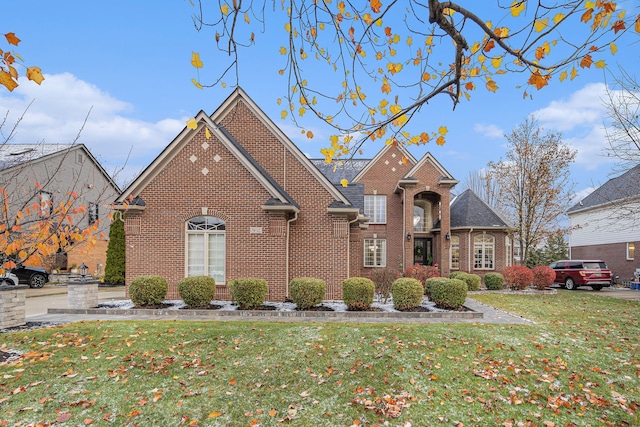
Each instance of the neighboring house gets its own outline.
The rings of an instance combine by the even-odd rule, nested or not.
[[[32,213],[34,219],[43,218],[53,213],[57,205],[68,200],[68,194],[75,192],[77,196],[75,206],[85,206],[87,210],[73,215],[73,224],[80,229],[84,229],[91,224],[98,222],[98,230],[94,236],[96,240],[95,245],[89,245],[84,242],[73,246],[70,250],[44,260],[45,268],[65,268],[84,263],[89,269],[89,273],[104,272],[111,205],[120,192],[119,188],[94,157],[83,144],[15,144],[7,143],[0,146],[0,187],[7,191],[9,209],[14,211],[23,210],[25,206],[39,205],[38,211]]]
[[[567,211],[571,229],[569,242],[571,259],[603,259],[615,275],[619,276],[621,280],[629,280],[640,266],[640,262],[635,259],[635,247],[640,241],[640,164],[625,173],[609,180]]]
[[[127,283],[139,275],[160,274],[170,283],[168,298],[178,298],[177,283],[186,276],[209,275],[217,281],[217,298],[230,298],[227,281],[243,277],[265,278],[269,285],[268,300],[281,301],[289,296],[288,283],[297,276],[321,278],[327,283],[326,299],[342,299],[341,282],[348,277],[369,276],[375,268],[391,268],[399,271],[412,264],[438,265],[443,275],[448,275],[452,268],[481,274],[499,270],[510,262],[506,237],[512,229],[490,215],[491,209],[470,192],[462,193],[459,202],[451,203],[451,189],[458,183],[429,152],[418,161],[403,146],[387,145],[372,160],[356,159],[330,165],[321,160],[308,159],[250,98],[242,89],[236,89],[210,117],[202,111],[195,117],[197,129],[185,128],[117,199],[116,207],[126,212],[125,222]],[[469,226],[456,222],[458,217],[475,221]],[[349,181],[346,188],[339,183],[343,178]],[[480,208],[477,215],[465,211]]]

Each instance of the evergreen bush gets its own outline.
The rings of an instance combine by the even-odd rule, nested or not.
[[[194,276],[182,279],[178,284],[178,293],[180,297],[189,308],[208,307],[213,299],[215,299],[216,286],[215,281],[211,276]]]
[[[399,310],[404,310],[418,307],[422,302],[424,292],[424,288],[421,282],[417,279],[404,277],[406,278],[400,278],[394,281],[392,288],[392,292],[394,307]]]
[[[442,281],[436,281],[431,284],[431,299],[436,305],[439,308],[451,310],[458,310],[463,306],[467,295],[467,284],[459,279],[446,279]]]
[[[326,291],[326,284],[323,280],[315,278],[296,278],[291,281],[289,288],[291,298],[298,308],[302,310],[312,308],[323,302]]]
[[[426,280],[424,286],[424,291],[426,296],[431,300],[431,288],[434,283],[439,282],[443,283],[447,283],[449,279],[448,279],[444,277],[435,277]]]
[[[145,275],[134,278],[131,282],[128,289],[130,299],[136,307],[155,306],[161,304],[165,298],[168,291],[168,282],[164,277],[156,275]]]
[[[240,309],[254,309],[261,306],[264,302],[268,291],[268,285],[266,280],[257,278],[241,278],[233,281],[233,297]]]
[[[116,213],[110,226],[109,239],[106,255],[106,264],[104,274],[104,281],[111,284],[124,285],[125,281],[126,261],[124,225],[124,214]]]
[[[372,304],[375,292],[375,285],[373,281],[367,278],[361,277],[354,277],[344,280],[342,284],[343,300],[349,310],[368,310]]]
[[[494,272],[488,273],[484,276],[484,281],[485,287],[489,290],[499,290],[503,289],[504,283],[504,278],[502,274]]]
[[[457,272],[452,272],[449,276],[450,279],[458,279],[464,281],[467,285],[469,291],[475,291],[479,290],[481,279],[479,275],[474,274],[460,271],[455,271]]]

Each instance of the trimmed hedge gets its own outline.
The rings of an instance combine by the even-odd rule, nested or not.
[[[533,275],[533,283],[534,287],[538,290],[544,290],[552,285],[553,285],[556,275],[556,273],[550,266],[535,266],[532,271]]]
[[[485,287],[489,290],[502,290],[504,285],[504,278],[502,274],[494,272],[488,273],[484,276],[484,281]]]
[[[372,304],[375,292],[375,285],[373,281],[367,278],[361,277],[355,277],[344,280],[342,284],[343,300],[349,310],[357,311],[368,310]]]
[[[134,278],[131,282],[128,289],[129,296],[134,305],[138,307],[153,306],[161,304],[165,298],[168,291],[168,282],[164,277],[156,275],[145,275]]]
[[[426,280],[424,286],[425,295],[431,300],[431,288],[434,283],[438,282],[447,283],[448,279],[445,277],[435,277]]]
[[[532,271],[528,267],[521,265],[507,266],[503,271],[504,280],[506,285],[513,290],[523,290],[527,288],[532,284],[533,280],[533,275]]]
[[[446,279],[442,281],[434,281],[431,285],[430,291],[431,293],[431,299],[436,305],[439,308],[451,310],[459,310],[463,305],[467,295],[467,284],[459,279]]]
[[[422,302],[424,292],[424,288],[421,282],[417,279],[405,277],[395,280],[392,286],[392,295],[395,308],[399,310],[412,309],[410,308],[418,307]]]
[[[178,284],[178,293],[180,297],[188,307],[194,308],[201,307],[208,307],[211,301],[215,299],[216,286],[215,281],[211,276],[193,276],[182,279]]]
[[[315,278],[295,278],[290,282],[289,289],[291,298],[298,308],[303,310],[311,308],[319,304],[323,301],[326,291],[326,284],[323,280]]]
[[[266,280],[257,278],[241,278],[233,281],[232,291],[233,297],[240,309],[254,309],[261,306],[264,302],[268,291],[268,285]]]
[[[468,291],[475,291],[479,290],[480,286],[481,280],[480,276],[475,274],[464,272],[458,271],[450,273],[449,278],[452,279],[456,279],[464,281],[467,285]]]

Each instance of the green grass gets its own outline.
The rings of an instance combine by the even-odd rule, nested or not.
[[[0,368],[0,425],[22,426],[59,421],[57,425],[186,425],[273,426],[283,424],[309,426],[391,425],[442,426],[526,425],[531,426],[609,426],[640,425],[640,337],[639,303],[571,292],[545,296],[476,295],[476,299],[536,321],[531,325],[447,324],[396,324],[236,322],[85,322],[44,330],[0,335],[3,350],[14,349],[24,352],[20,359]]]

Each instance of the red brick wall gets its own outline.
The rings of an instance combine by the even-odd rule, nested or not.
[[[286,248],[287,229],[285,218],[274,218],[260,207],[271,197],[264,188],[216,138],[205,140],[204,130],[189,141],[140,194],[147,206],[141,214],[128,214],[125,226],[127,245],[127,282],[142,274],[159,274],[167,279],[170,286],[168,298],[178,298],[177,284],[185,275],[185,221],[192,217],[199,216],[203,207],[208,208],[208,215],[216,216],[226,221],[226,279],[257,277],[266,279],[269,285],[268,300],[281,301],[287,296],[288,280],[297,277],[316,277],[325,280],[330,291],[326,298],[341,298],[341,282],[346,278],[349,259],[347,253],[348,233],[335,232],[343,227],[333,225],[347,220],[343,218],[331,218],[326,209],[334,199],[267,128],[242,104],[223,121],[225,126],[254,158],[288,193],[300,205],[300,214],[289,225],[289,271],[287,275]],[[250,234],[250,227],[261,228],[262,234]],[[204,166],[210,171],[205,176],[201,171]],[[205,151],[201,145],[206,141],[209,146]],[[220,288],[220,297],[229,296]]]
[[[501,230],[485,230],[486,234],[494,237],[494,269],[488,270],[474,268],[474,259],[473,242],[475,237],[482,234],[482,230],[475,230],[469,233],[469,230],[453,230],[451,233],[452,236],[459,236],[460,240],[460,267],[459,271],[463,271],[468,272],[482,276],[487,273],[492,272],[502,272],[506,266],[506,247],[505,240],[507,233]]]

